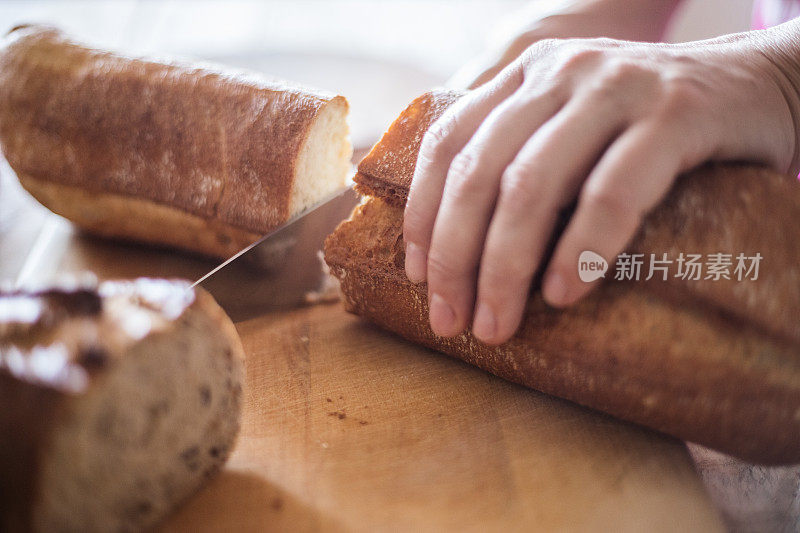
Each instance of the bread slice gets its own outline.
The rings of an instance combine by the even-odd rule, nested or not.
[[[214,256],[227,256],[316,202],[344,186],[352,153],[347,122],[348,102],[342,97],[245,72],[221,70],[215,67],[134,58],[82,46],[50,27],[30,26],[14,29],[0,47],[0,147],[25,188],[47,207],[91,233],[177,247]]]
[[[190,289],[186,282],[141,279],[133,281],[105,282],[98,287],[56,288],[33,292],[0,293],[0,530],[8,531],[133,531],[151,527],[220,468],[230,453],[239,428],[243,375],[243,351],[233,324],[207,293]]]
[[[549,309],[536,286],[531,295],[522,324],[512,339],[498,348],[482,344],[468,331],[452,339],[438,337],[429,329],[426,284],[412,285],[404,275],[403,208],[423,132],[457,96],[452,93],[428,93],[411,104],[359,166],[356,182],[360,191],[371,195],[326,241],[325,256],[333,274],[340,279],[347,308],[407,338],[466,361],[512,381],[597,409],[627,420],[758,463],[774,464],[800,462],[800,332],[796,318],[800,315],[800,247],[796,246],[796,232],[778,228],[800,216],[800,185],[793,179],[761,168],[738,165],[708,166],[680,178],[664,202],[650,215],[628,251],[675,258],[678,253],[759,252],[763,255],[758,281],[714,280],[686,281],[679,279],[619,282],[609,279],[577,305],[565,310]]]

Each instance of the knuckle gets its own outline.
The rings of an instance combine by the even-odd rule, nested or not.
[[[570,84],[562,76],[562,79],[532,80],[525,83],[518,91],[513,102],[515,107],[512,111],[524,113],[533,107],[556,105],[567,100],[570,92]],[[558,74],[554,77],[558,79]]]
[[[673,79],[667,81],[664,88],[662,100],[662,104],[658,110],[661,116],[666,120],[673,120],[682,118],[698,109],[702,109],[702,87],[698,81],[686,79]]]
[[[516,293],[519,287],[527,282],[531,275],[533,266],[514,254],[509,254],[495,260],[488,260],[482,265],[481,280],[481,287],[485,293],[498,295],[500,300],[505,300],[506,295],[510,293]]]
[[[403,234],[405,242],[411,242],[426,245],[428,240],[426,236],[426,230],[429,235],[429,225],[427,221],[431,218],[424,215],[416,205],[418,204],[409,202],[404,212],[403,225]]]
[[[629,58],[616,57],[609,60],[606,69],[607,77],[613,80],[626,81],[640,76],[648,72],[648,69],[636,61]]]
[[[593,45],[598,48],[605,49],[615,49],[624,46],[625,42],[615,39],[607,37],[597,37],[595,38],[589,38],[584,40],[584,42],[589,43]]]
[[[715,108],[701,79],[671,79],[662,86],[661,98],[653,107],[647,120],[649,127],[644,131],[653,141],[678,152],[683,152],[687,161],[698,159],[692,166],[714,151],[714,135],[707,135],[708,129],[707,124],[714,124],[713,120],[708,111]]]
[[[565,44],[567,42],[563,39],[551,38],[545,38],[537,41],[526,49],[521,59],[525,63],[535,61],[543,56],[550,54],[557,49]]]
[[[595,39],[569,39],[550,38],[540,40],[528,47],[520,57],[523,66],[529,67],[536,65],[540,66],[545,65],[555,71],[557,78],[559,74],[569,74],[588,65],[592,64],[603,56],[602,43]]]
[[[518,163],[514,162],[507,168],[501,181],[500,198],[504,208],[514,213],[522,213],[530,211],[538,206],[547,205],[548,191],[541,172],[532,163]]]
[[[564,58],[561,63],[560,70],[567,72],[571,72],[575,70],[581,69],[588,65],[592,64],[601,59],[604,53],[603,50],[585,45],[581,46],[573,44],[571,48],[567,48],[564,54]]]
[[[593,211],[599,211],[607,213],[611,213],[616,217],[623,219],[635,218],[637,215],[637,210],[634,202],[629,193],[623,189],[616,187],[587,185],[584,189],[581,195],[581,202]]]
[[[482,196],[484,192],[483,187],[483,182],[479,178],[476,171],[478,165],[476,157],[467,151],[462,151],[455,156],[448,171],[445,188],[447,196],[458,201],[472,201]]]
[[[615,101],[622,99],[632,85],[636,84],[645,76],[645,71],[638,65],[630,61],[615,59],[608,62],[603,68],[597,80],[590,90],[591,94],[596,98]]]
[[[442,251],[440,247],[433,247],[429,253],[427,266],[429,282],[434,284],[438,284],[440,289],[444,286],[458,282],[464,279],[469,275],[469,271],[466,265],[453,261],[457,254],[450,254]]]
[[[575,76],[598,62],[602,56],[603,51],[583,44],[580,42],[569,42],[562,45],[558,48],[553,61],[553,67],[547,76],[557,83],[569,82]]]
[[[619,85],[623,85],[635,80],[641,76],[645,71],[642,66],[633,61],[620,58],[610,60],[605,68],[605,78],[607,82]]]
[[[455,120],[447,117],[442,117],[433,123],[424,135],[420,148],[420,155],[429,160],[435,160],[447,156],[450,151],[450,136],[455,127]]]

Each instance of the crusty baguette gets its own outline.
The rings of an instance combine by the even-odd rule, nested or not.
[[[355,178],[356,190],[364,195],[378,197],[393,205],[404,206],[413,176],[418,153],[425,133],[433,122],[441,116],[447,108],[458,100],[464,93],[453,91],[438,90],[423,94],[412,102],[393,123],[378,142],[359,164]]]
[[[800,292],[800,252],[795,233],[783,227],[800,217],[800,185],[793,179],[761,168],[736,165],[708,166],[680,178],[666,200],[649,216],[629,251],[675,257],[678,253],[759,252],[763,255],[758,281],[684,281],[679,279],[618,282],[608,279],[577,306],[561,311],[545,306],[537,286],[531,296],[522,325],[511,340],[497,348],[484,345],[467,332],[452,339],[439,338],[428,328],[426,286],[409,283],[403,271],[402,211],[422,136],[427,127],[458,96],[451,93],[430,93],[414,101],[359,166],[357,188],[372,196],[326,242],[326,260],[340,281],[348,309],[408,338],[481,367],[499,376],[754,462],[773,464],[800,462]]]
[[[36,178],[19,172],[18,178],[23,187],[41,203],[60,215],[70,220],[89,233],[103,237],[134,241],[155,243],[161,246],[189,250],[216,257],[229,257],[258,239],[260,235],[225,223],[216,218],[207,218],[143,199],[114,193],[97,192],[78,186],[66,185]]]
[[[347,101],[341,97],[237,71],[216,70],[207,66],[144,60],[89,48],[71,41],[54,28],[32,26],[15,29],[6,37],[0,50],[0,147],[25,188],[50,209],[93,233],[182,248],[214,256],[227,256],[345,184],[352,150],[348,139]]]
[[[98,287],[56,288],[35,292],[0,293],[0,531],[135,531],[150,527],[218,470],[230,453],[239,428],[243,374],[243,351],[233,324],[207,293],[190,289],[185,282],[143,279],[124,282],[105,282]]]

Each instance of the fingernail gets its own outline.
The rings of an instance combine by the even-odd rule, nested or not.
[[[430,300],[430,321],[432,329],[437,335],[446,336],[450,336],[455,334],[453,330],[455,326],[455,313],[452,307],[439,295],[434,293]]]
[[[489,306],[483,303],[479,303],[475,316],[473,327],[473,333],[479,340],[490,341],[496,336],[496,318]]]
[[[427,258],[425,252],[418,246],[412,243],[407,243],[405,253],[405,269],[408,279],[414,283],[419,283],[425,280],[426,274],[426,268]]]
[[[556,306],[560,306],[565,304],[567,293],[567,286],[562,276],[556,272],[551,272],[546,277],[543,287],[543,295],[546,301],[551,305]]]

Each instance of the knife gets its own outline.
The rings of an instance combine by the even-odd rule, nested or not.
[[[351,185],[337,191],[322,201],[294,216],[284,223],[213,268],[194,282],[192,288],[201,285],[213,295],[218,302],[235,321],[241,320],[272,311],[291,309],[305,304],[307,293],[320,289],[327,275],[323,270],[322,251],[324,240],[342,220],[346,219],[360,200]]]

